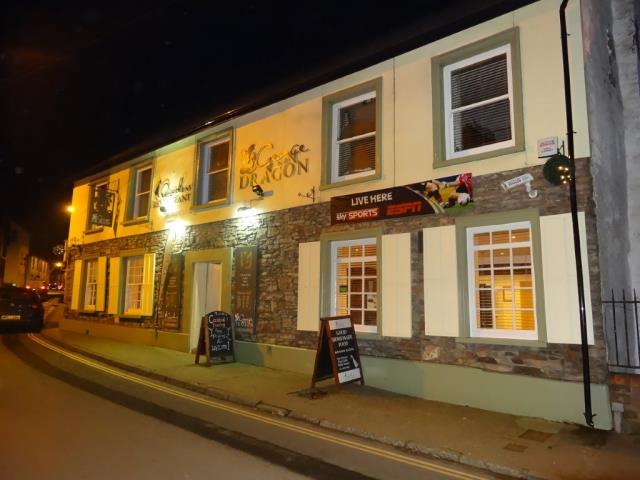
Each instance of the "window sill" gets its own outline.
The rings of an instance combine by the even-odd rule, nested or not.
[[[357,340],[358,339],[370,341],[383,340],[383,336],[381,334],[377,333],[366,332],[355,330]]]
[[[505,147],[480,153],[477,153],[455,158],[443,160],[435,159],[432,166],[436,169],[454,165],[487,159],[524,151],[524,144],[518,145],[519,144],[513,146]]]
[[[104,231],[104,228],[102,227],[98,228],[97,228],[89,230],[85,230],[83,233],[86,235],[90,235],[99,233]]]
[[[127,220],[123,222],[122,223],[123,226],[129,226],[142,224],[147,223],[149,222],[149,218],[150,217],[147,216],[138,218],[135,219]]]
[[[220,207],[229,206],[230,202],[226,199],[223,201],[218,201],[205,204],[192,205],[191,207],[191,211],[193,212],[204,211]]]
[[[339,181],[331,183],[322,183],[319,187],[319,191],[328,190],[334,188],[338,188],[342,187],[370,181],[375,180],[379,180],[381,177],[381,173],[373,171],[370,175],[365,175],[360,177],[344,180]]]
[[[548,346],[547,342],[538,340],[507,339],[503,338],[472,337],[471,337],[456,337],[455,340],[457,343],[470,344],[491,344],[496,345],[519,346],[538,348],[544,348]]]

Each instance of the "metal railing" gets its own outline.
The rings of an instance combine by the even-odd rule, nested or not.
[[[612,290],[610,300],[602,300],[602,306],[606,334],[608,362],[611,371],[640,374],[640,325],[639,312],[640,302],[634,288],[632,300],[626,297],[625,290],[618,298]]]

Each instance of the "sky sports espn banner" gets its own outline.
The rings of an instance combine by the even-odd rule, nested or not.
[[[417,215],[444,213],[446,209],[461,209],[468,208],[473,202],[473,186],[471,173],[464,173],[459,175],[441,178],[408,185],[343,196],[336,196],[331,199],[331,225],[394,218]]]

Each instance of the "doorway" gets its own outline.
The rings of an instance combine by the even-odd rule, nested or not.
[[[189,349],[192,351],[197,348],[198,338],[200,330],[200,323],[202,316],[213,311],[222,309],[222,264],[213,262],[195,262],[193,266],[190,337]]]

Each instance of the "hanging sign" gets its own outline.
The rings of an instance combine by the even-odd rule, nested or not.
[[[231,316],[225,312],[221,311],[215,311],[202,316],[195,363],[199,365],[199,359],[202,354],[206,355],[207,363],[227,363],[235,361],[233,345],[233,337]]]
[[[109,191],[107,188],[99,187],[93,189],[93,197],[90,206],[90,222],[92,225],[105,226],[111,227],[113,223],[113,214],[115,202],[115,192]]]
[[[439,214],[444,213],[446,209],[459,209],[468,208],[473,203],[473,186],[471,173],[464,173],[459,175],[446,177],[403,186],[387,188],[368,192],[341,196],[331,197],[331,225],[428,214]]]
[[[234,321],[236,329],[246,330],[250,334],[255,335],[256,329],[256,301],[257,267],[258,259],[256,246],[249,247],[238,247],[234,249],[234,263],[235,267],[234,286]]]
[[[358,381],[364,385],[364,380],[357,342],[355,330],[350,316],[322,317],[311,387],[315,387],[316,382],[333,377],[337,386]]]

